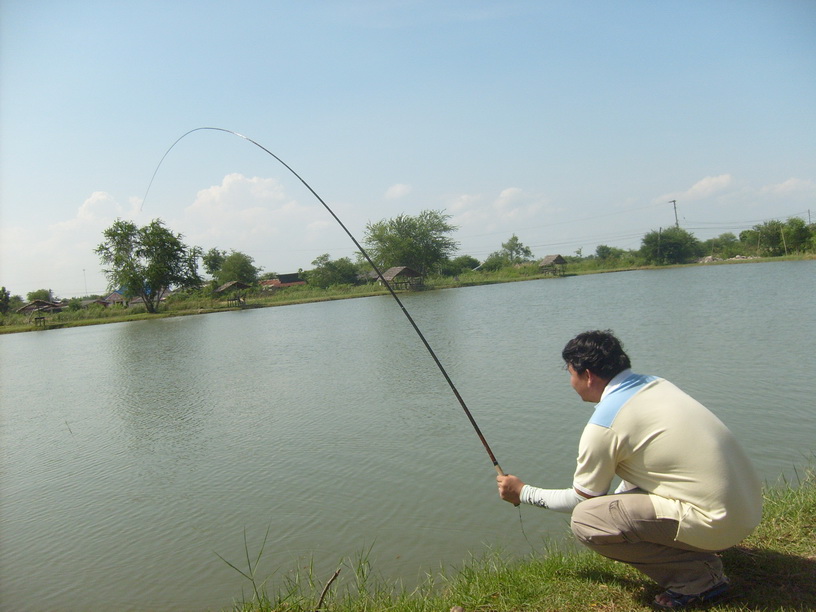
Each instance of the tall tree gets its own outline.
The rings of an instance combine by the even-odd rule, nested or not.
[[[156,313],[162,297],[171,288],[186,288],[200,285],[201,279],[198,273],[198,260],[201,255],[199,247],[189,247],[182,242],[182,235],[168,230],[160,219],[156,219],[146,226],[138,228],[133,222],[119,219],[103,232],[104,240],[95,250],[104,266],[108,266],[104,271],[111,289],[121,289],[126,298],[141,297],[148,312]]]
[[[8,313],[10,309],[10,293],[4,285],[0,290],[0,314],[4,315]]]
[[[482,265],[482,269],[490,271],[495,271],[510,266],[532,260],[532,252],[530,248],[523,245],[514,233],[508,241],[502,244],[501,250],[491,253],[485,260]]]
[[[492,253],[488,256],[483,264],[483,269],[493,271],[506,267],[530,261],[533,257],[531,249],[522,243],[514,233],[502,246],[501,250]]]
[[[647,262],[660,265],[688,263],[701,255],[702,244],[690,232],[678,227],[670,227],[670,228],[649,232],[642,238],[641,253]]]
[[[350,259],[346,257],[335,260],[331,260],[329,254],[323,254],[311,262],[316,267],[306,273],[306,278],[309,284],[323,288],[329,287],[333,285],[345,285],[357,283],[358,270],[357,266]]]
[[[248,255],[241,252],[232,250],[230,254],[225,257],[221,263],[219,268],[215,274],[218,283],[222,284],[233,281],[238,281],[247,284],[251,284],[257,281],[260,269],[254,265],[254,259]]]
[[[202,262],[205,272],[214,278],[222,266],[227,256],[227,253],[216,248],[212,248],[202,255]]]
[[[533,256],[530,248],[522,244],[518,237],[514,233],[508,241],[502,244],[502,251],[507,254],[508,259],[511,264],[522,263],[531,260]]]
[[[458,228],[449,223],[450,216],[436,210],[426,210],[415,216],[402,214],[393,219],[370,223],[366,226],[364,240],[369,254],[381,271],[394,266],[407,266],[422,274],[426,274],[445,261],[458,249],[458,243],[447,235]]]

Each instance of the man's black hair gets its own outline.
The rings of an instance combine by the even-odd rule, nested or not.
[[[631,367],[630,359],[623,349],[623,345],[610,330],[594,330],[581,333],[567,343],[562,352],[562,357],[566,364],[570,366],[580,374],[587,370],[604,379],[611,379],[620,372]]]

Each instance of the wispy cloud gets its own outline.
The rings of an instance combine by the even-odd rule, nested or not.
[[[519,223],[533,218],[546,207],[548,201],[545,197],[528,193],[518,187],[510,187],[502,190],[499,194],[492,198],[480,195],[470,194],[462,194],[450,199],[448,207],[454,217],[453,222],[467,231],[501,231],[504,227],[513,232]]]
[[[667,193],[658,197],[653,200],[654,204],[671,200],[686,201],[694,201],[706,199],[722,193],[733,184],[733,177],[729,174],[721,174],[723,175],[705,177],[697,182],[685,191]]]
[[[406,184],[399,183],[393,185],[386,190],[385,197],[386,199],[391,200],[399,199],[409,194],[412,190],[411,186]]]
[[[768,185],[764,186],[760,189],[760,193],[777,196],[802,196],[813,197],[816,193],[816,185],[813,181],[794,178],[790,178],[781,183]]]
[[[121,205],[113,195],[103,191],[95,191],[78,206],[73,217],[55,221],[36,233],[24,227],[3,226],[0,235],[0,258],[3,276],[11,276],[24,280],[24,284],[7,287],[12,293],[23,295],[35,290],[58,288],[58,297],[70,297],[84,294],[86,288],[91,292],[104,292],[106,285],[98,259],[93,251],[103,239],[102,233],[117,218],[123,217],[127,218],[137,211],[131,201],[129,209]],[[28,257],[29,253],[37,253],[37,260]],[[49,262],[47,266],[42,265],[43,261]]]
[[[213,247],[225,250],[238,250],[251,256],[267,271],[284,271],[296,266],[295,261],[310,260],[326,250],[327,240],[336,241],[336,227],[318,204],[305,205],[289,195],[282,184],[275,178],[249,177],[237,173],[225,176],[220,184],[199,191],[193,203],[186,208],[184,221],[185,235],[189,243],[201,246],[206,250]]]

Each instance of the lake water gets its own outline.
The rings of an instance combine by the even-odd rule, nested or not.
[[[0,336],[1,377],[0,466],[0,610],[217,610],[230,606],[250,585],[219,556],[245,569],[245,544],[254,556],[269,532],[257,575],[273,576],[270,585],[311,562],[321,585],[345,559],[367,553],[379,575],[412,584],[439,568],[456,566],[489,547],[524,556],[549,537],[560,538],[569,530],[566,516],[526,507],[521,510],[529,544],[522,533],[517,509],[497,499],[494,468],[447,384],[391,296]],[[791,477],[813,457],[816,421],[813,355],[816,342],[816,261],[684,268],[574,277],[408,294],[402,299],[462,394],[504,470],[537,485],[554,488],[570,486],[578,437],[592,409],[573,393],[559,358],[564,343],[585,328],[611,328],[623,339],[636,371],[667,377],[708,406],[737,433],[766,482]]]

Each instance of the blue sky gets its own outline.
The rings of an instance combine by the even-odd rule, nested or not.
[[[106,282],[93,250],[117,216],[143,224],[160,217],[190,245],[246,252],[266,271],[284,273],[308,267],[318,255],[353,256],[354,245],[309,192],[270,157],[247,142],[224,133],[200,130],[182,139],[165,160],[144,202],[149,179],[165,151],[186,131],[208,125],[241,132],[274,152],[308,181],[360,241],[367,223],[432,208],[451,214],[462,253],[483,259],[514,234],[537,255],[593,253],[598,244],[637,249],[644,233],[676,222],[670,200],[676,199],[679,224],[701,239],[746,229],[762,221],[816,213],[816,3],[809,1],[682,2],[406,1],[193,2],[0,0],[0,283],[16,295],[47,287],[63,298],[106,291]]]

